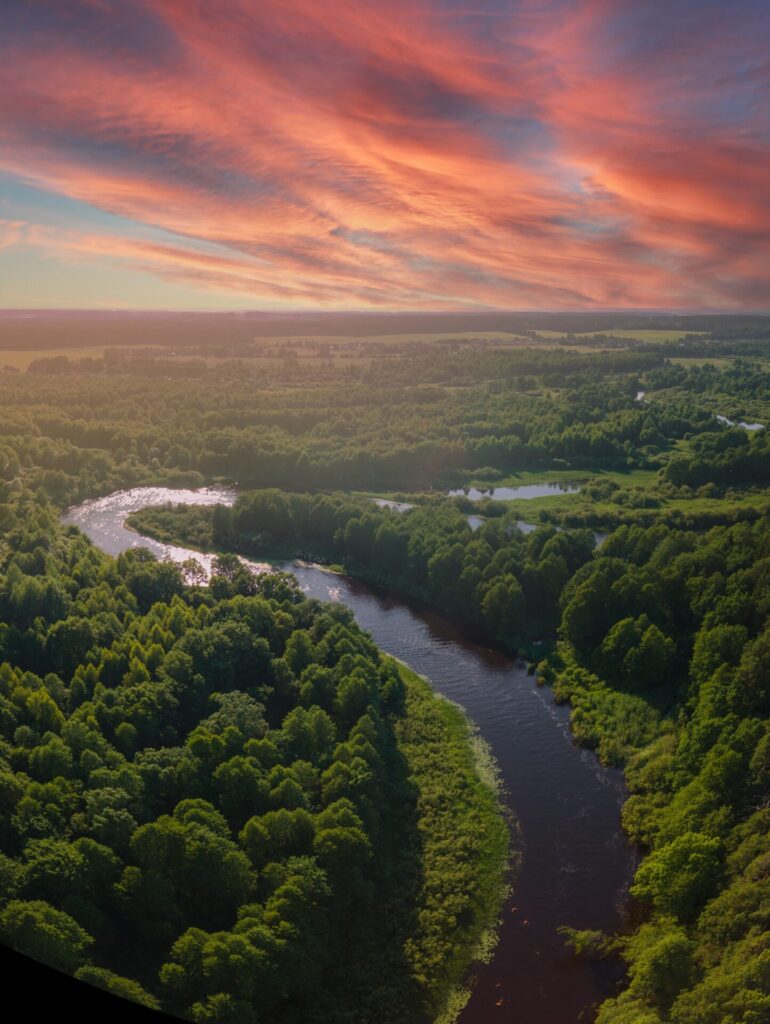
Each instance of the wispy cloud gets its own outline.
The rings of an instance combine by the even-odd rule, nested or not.
[[[129,8],[103,0],[29,4],[6,0],[0,14],[0,170],[56,194],[108,211],[147,229],[98,234],[85,222],[82,231],[0,222],[0,246],[18,245],[69,261],[102,259],[222,293],[253,297],[255,307],[278,299],[306,306],[455,307],[770,306],[770,8],[753,0],[637,4],[632,0],[585,0],[406,4],[348,0],[333,9],[308,0],[224,0],[214,5],[185,0],[135,0]]]

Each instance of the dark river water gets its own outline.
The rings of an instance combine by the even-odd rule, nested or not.
[[[520,663],[475,641],[447,618],[349,578],[331,574],[315,567],[286,564],[309,596],[345,603],[382,649],[397,656],[429,680],[434,689],[462,706],[492,750],[505,787],[505,798],[519,824],[522,860],[512,895],[503,910],[498,943],[491,962],[478,967],[470,1001],[460,1017],[461,1024],[572,1024],[593,1019],[589,1008],[614,991],[621,978],[618,966],[577,961],[568,953],[556,929],[561,925],[612,930],[625,922],[628,886],[637,857],[620,830],[619,810],[625,794],[621,772],[602,768],[594,755],[573,744],[568,725],[568,709],[555,706],[549,690],[538,688]],[[139,543],[179,560],[197,553],[144,540],[121,525],[131,510],[164,501],[233,502],[233,492],[211,489],[184,492],[141,487],[71,509],[64,521],[77,524],[100,547],[113,555]]]

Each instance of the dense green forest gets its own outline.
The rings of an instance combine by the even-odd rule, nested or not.
[[[73,529],[63,530],[46,504],[25,496],[8,515],[0,593],[3,626],[0,637],[1,933],[7,944],[114,993],[199,1021],[423,1021],[432,1019],[452,995],[500,901],[509,838],[492,789],[477,769],[464,718],[396,662],[382,657],[345,608],[304,599],[291,575],[220,572],[206,589],[185,587],[179,570],[140,549],[111,560]]]
[[[576,945],[621,953],[630,962],[628,992],[602,1007],[601,1023],[760,1024],[770,1015],[770,810],[767,806],[770,761],[770,520],[714,528],[704,534],[654,527],[621,527],[596,551],[590,531],[558,531],[547,525],[526,535],[493,518],[474,533],[457,509],[372,510],[342,497],[287,495],[270,491],[241,495],[234,509],[160,508],[138,513],[133,520],[146,532],[204,546],[207,540],[248,553],[265,553],[272,545],[311,544],[341,560],[349,572],[386,581],[485,625],[503,644],[514,647],[558,630],[559,648],[539,665],[541,679],[553,683],[558,699],[571,701],[574,735],[609,763],[625,766],[631,795],[622,815],[629,836],[651,851],[637,873],[632,892],[652,913],[636,934],[614,940],[588,935],[572,936]]]
[[[702,535],[663,528],[620,528],[562,590],[561,646],[556,661],[541,668],[555,683],[558,697],[573,702],[572,722],[576,735],[608,761],[625,765],[630,794],[622,818],[629,835],[650,851],[639,868],[631,891],[652,913],[643,925],[619,945],[629,964],[630,985],[623,995],[601,1008],[599,1024],[728,1024],[759,1024],[770,1016],[770,689],[770,518],[754,524],[715,528]]]
[[[2,476],[14,480],[20,467],[34,467],[31,482],[62,503],[138,482],[193,484],[216,476],[251,485],[311,489],[424,488],[512,470],[555,468],[628,469],[656,464],[656,456],[687,435],[715,429],[715,418],[687,399],[644,405],[634,400],[642,374],[663,362],[657,353],[620,352],[597,355],[547,350],[483,351],[468,348],[437,362],[433,352],[420,350],[410,358],[369,368],[334,368],[330,381],[319,383],[315,368],[288,373],[283,380],[250,380],[213,369],[203,377],[169,378],[151,367],[136,375],[102,374],[80,366],[71,374],[40,373],[0,374],[0,394],[6,411],[2,425]]]
[[[344,490],[425,494],[478,481],[492,487],[525,473],[556,474],[591,485],[577,501],[515,506],[520,517],[534,514],[559,524],[608,530],[624,522],[652,523],[663,517],[674,526],[707,526],[724,520],[754,517],[767,501],[768,458],[766,436],[721,422],[715,417],[764,422],[770,419],[764,360],[730,354],[746,342],[724,341],[714,364],[699,356],[668,357],[676,343],[612,342],[616,349],[566,348],[559,344],[501,346],[481,343],[431,342],[388,343],[385,354],[361,356],[362,342],[351,355],[343,345],[322,360],[302,353],[291,360],[203,359],[200,373],[187,375],[184,350],[165,367],[153,353],[137,361],[124,354],[113,359],[76,361],[64,355],[32,362],[26,372],[0,372],[0,479],[17,487],[20,475],[33,490],[39,487],[59,506],[138,483],[191,486],[219,478],[248,487],[281,487],[291,490]],[[484,514],[496,515],[506,510],[491,496]],[[691,342],[696,352],[713,352],[714,341]]]
[[[491,790],[475,766],[464,720],[401,666],[380,654],[343,608],[304,599],[286,575],[252,576],[233,556],[308,556],[338,565],[481,626],[501,646],[527,654],[558,700],[571,702],[574,736],[627,774],[624,827],[646,852],[632,887],[641,922],[627,935],[571,934],[578,955],[624,957],[628,987],[599,1010],[599,1024],[765,1024],[770,1017],[770,809],[770,516],[768,431],[734,424],[770,422],[765,336],[728,321],[663,343],[608,332],[577,338],[572,331],[541,345],[534,325],[526,343],[388,342],[369,357],[360,346],[251,361],[244,355],[130,353],[32,362],[27,373],[0,373],[1,693],[3,940],[96,985],[201,1022],[426,1021],[441,1010],[499,901],[507,837]],[[109,559],[55,515],[73,501],[140,484],[193,485],[217,481],[241,486],[234,508],[149,508],[131,520],[141,532],[219,553],[210,587],[188,587],[179,569],[136,552]],[[446,488],[559,479],[581,488],[528,502],[444,497]],[[372,496],[403,498],[415,506],[402,512],[374,504]]]

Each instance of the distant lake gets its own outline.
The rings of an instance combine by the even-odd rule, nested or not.
[[[381,498],[373,498],[372,501],[380,507],[389,508],[397,512],[405,512],[417,507],[413,504]],[[484,516],[470,514],[465,517],[470,527],[474,532],[478,529],[487,521]],[[517,521],[517,525],[520,530],[525,533],[529,533],[533,531],[537,528],[537,524],[530,523],[523,521]]]
[[[760,423],[750,423],[743,421],[734,421],[724,416],[715,413],[717,420],[724,424],[731,426],[738,426],[749,431],[755,431],[764,429],[764,425]]]
[[[415,507],[414,504],[404,502],[400,502],[389,499],[379,498],[372,498],[373,502],[380,507],[389,508],[399,512],[405,512]]]
[[[517,500],[525,500],[543,497],[553,496],[559,493],[577,493],[581,486],[557,482],[550,483],[524,485],[516,487],[492,487],[485,490],[475,488],[450,490],[448,493],[450,497],[466,497],[473,501],[477,501],[487,498],[504,501]]]

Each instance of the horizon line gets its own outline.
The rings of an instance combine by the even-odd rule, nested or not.
[[[84,306],[80,307],[0,307],[0,317],[18,315],[28,316],[57,314],[146,315],[189,315],[209,317],[216,316],[267,316],[290,317],[315,316],[377,316],[386,317],[409,316],[444,317],[519,316],[549,315],[554,316],[601,316],[624,315],[649,316],[770,316],[770,307],[725,310],[718,307],[690,308],[640,307],[614,307],[566,309],[509,309],[501,308],[454,310],[426,310],[422,309],[378,310],[353,308],[336,310],[318,309],[287,310],[283,309],[238,309],[204,310],[186,307],[141,307],[131,308]]]

